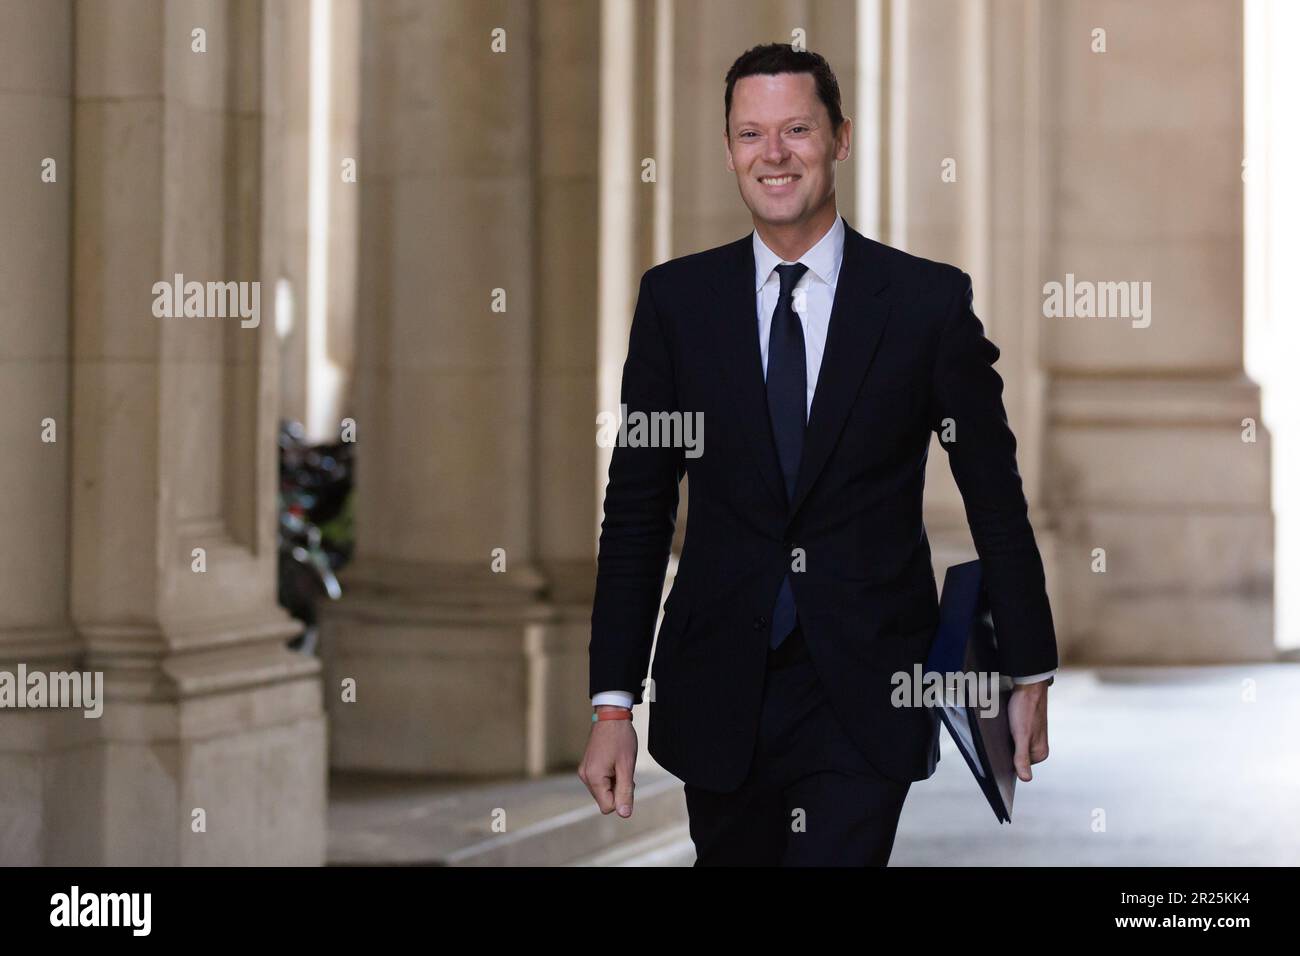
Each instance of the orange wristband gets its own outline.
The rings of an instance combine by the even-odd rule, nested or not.
[[[604,711],[593,713],[592,718],[593,723],[599,720],[632,720],[632,713],[630,709],[617,707],[613,710]]]

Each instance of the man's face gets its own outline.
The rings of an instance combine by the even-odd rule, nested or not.
[[[774,75],[754,75],[739,79],[734,85],[726,146],[728,169],[735,172],[742,197],[756,219],[775,225],[795,224],[810,218],[827,203],[835,184],[834,162],[846,160],[849,154],[850,122],[846,117],[837,136],[832,133],[830,115],[816,93],[815,80],[811,73],[783,73]]]

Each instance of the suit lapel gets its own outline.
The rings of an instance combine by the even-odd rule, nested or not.
[[[715,344],[725,383],[736,404],[740,428],[753,455],[763,482],[779,508],[786,508],[786,494],[769,418],[758,331],[754,257],[751,235],[729,246],[722,274],[716,277],[716,286],[719,297],[719,321],[713,325],[716,335]]]
[[[845,245],[829,325],[827,341],[813,401],[793,500],[787,510],[792,519],[832,453],[889,317],[889,305],[881,294],[888,283],[865,238],[846,224]],[[728,247],[724,268],[715,281],[719,302],[719,321],[713,325],[723,379],[735,401],[741,430],[754,457],[760,476],[779,508],[787,508],[787,498],[770,423],[759,341],[752,239],[749,235]]]

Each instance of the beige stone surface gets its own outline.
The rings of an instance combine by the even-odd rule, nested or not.
[[[34,864],[313,864],[324,858],[325,731],[316,661],[283,646],[300,629],[276,604],[274,534],[274,365],[266,360],[274,322],[243,330],[236,319],[157,318],[152,314],[153,284],[179,271],[195,281],[266,280],[280,241],[274,217],[263,217],[259,197],[278,187],[276,127],[257,116],[262,90],[275,84],[258,70],[265,35],[274,37],[275,5],[211,2],[16,5],[17,32],[4,37],[29,51],[5,60],[0,121],[30,153],[12,173],[15,229],[0,288],[0,321],[7,334],[1,434],[18,448],[3,507],[14,511],[0,556],[6,611],[0,621],[0,661],[103,672],[103,717],[85,720],[79,711],[7,711],[0,715],[0,766],[10,778],[0,802],[0,862]],[[39,157],[61,161],[57,184],[39,183]],[[189,51],[189,30],[208,29],[208,53]],[[40,443],[40,419],[58,422],[58,444]],[[191,570],[194,546],[206,548],[209,571]],[[207,833],[190,828],[195,807],[208,811]]]

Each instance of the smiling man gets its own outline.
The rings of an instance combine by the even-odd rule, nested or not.
[[[754,232],[728,245],[661,264],[643,275],[631,329],[620,400],[630,413],[697,412],[709,421],[709,444],[698,459],[671,447],[615,447],[605,499],[589,653],[594,725],[579,773],[603,812],[631,816],[637,743],[630,707],[650,701],[649,750],[661,765],[683,780],[697,865],[885,865],[910,783],[932,775],[938,756],[938,720],[932,708],[891,706],[892,675],[924,661],[938,621],[936,587],[922,514],[924,474],[932,434],[939,433],[963,497],[997,629],[1001,671],[1018,682],[1009,704],[1019,778],[1047,756],[1046,690],[1058,660],[1051,611],[994,364],[999,355],[973,311],[970,279],[963,271],[882,246],[849,228],[836,209],[835,165],[849,158],[853,124],[842,114],[837,80],[823,57],[774,43],[744,52],[728,72],[724,99],[726,160],[753,219]],[[690,476],[690,514],[681,561],[664,612],[651,681],[645,681],[684,473]]]

